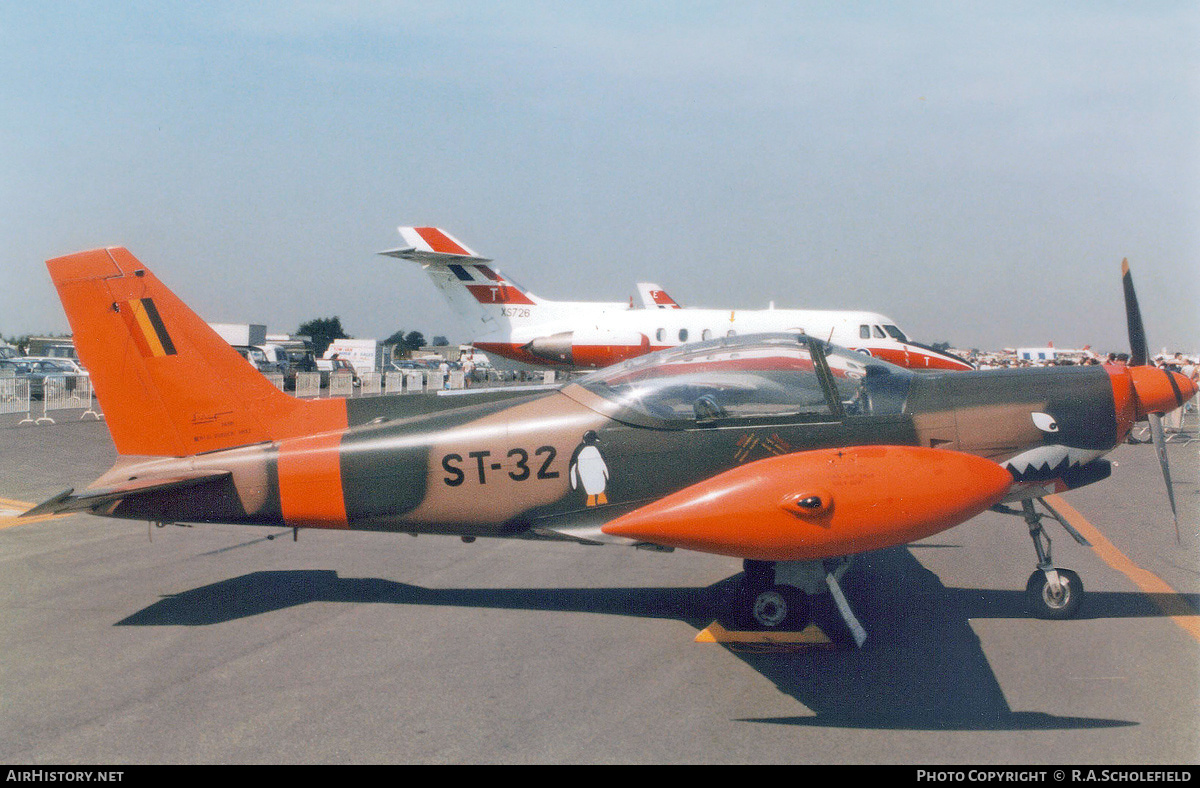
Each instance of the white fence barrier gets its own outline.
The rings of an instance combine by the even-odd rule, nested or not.
[[[1187,402],[1180,408],[1164,416],[1163,421],[1165,432],[1165,438],[1167,442],[1181,442],[1186,444],[1200,439],[1200,393],[1197,396]]]
[[[401,394],[403,391],[403,386],[404,376],[402,372],[396,371],[387,371],[384,376],[384,394]]]
[[[353,391],[353,375],[349,373],[335,373],[330,374],[328,388],[328,395],[331,397],[349,397]]]
[[[0,377],[0,414],[25,413],[26,417],[25,421],[33,421],[30,416],[31,406],[29,380],[24,378]]]
[[[416,393],[424,390],[425,386],[425,375],[424,371],[409,371],[405,373],[405,393]]]
[[[80,419],[90,415],[99,420],[100,416],[93,408],[93,394],[90,378],[86,375],[46,375],[42,381],[42,416],[37,419],[37,423],[54,423],[53,418],[49,415],[51,410],[63,410],[80,409],[85,410]]]
[[[378,395],[382,392],[382,377],[381,373],[375,372],[366,372],[359,375],[360,381],[359,392],[359,396]]]
[[[294,393],[296,397],[315,397],[320,395],[320,372],[297,372],[296,377],[295,389]]]
[[[265,377],[269,380],[281,391],[285,389],[285,383],[284,374],[280,372],[275,373],[264,373]]]

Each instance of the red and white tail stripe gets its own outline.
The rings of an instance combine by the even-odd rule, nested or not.
[[[400,227],[399,231],[407,246],[380,253],[423,264],[440,288],[462,286],[480,305],[533,305],[538,303],[531,294],[487,265],[492,260],[481,256],[444,230],[433,227]]]
[[[413,251],[474,258],[482,260],[474,251],[445,231],[434,227],[401,227],[399,230],[406,243],[410,245]]]
[[[671,309],[681,309],[682,307],[657,284],[639,282],[638,287],[643,303],[643,307],[648,308]]]

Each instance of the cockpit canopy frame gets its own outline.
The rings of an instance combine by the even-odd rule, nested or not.
[[[731,337],[684,345],[632,359],[586,376],[578,384],[613,404],[613,418],[632,425],[666,429],[731,426],[763,423],[832,422],[860,416],[902,413],[913,372],[803,334],[762,334]]]

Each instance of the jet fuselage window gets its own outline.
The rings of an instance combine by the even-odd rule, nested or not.
[[[874,336],[877,338],[886,338],[886,335],[882,329],[882,328],[877,325],[873,326]]]
[[[862,324],[859,328],[859,334],[860,338],[865,339],[869,339],[871,335],[870,328],[867,324]]]
[[[685,328],[681,328],[678,333],[678,338],[681,343],[687,342],[688,338],[688,330]]]
[[[909,342],[906,336],[896,325],[884,325],[884,328],[891,337],[901,342]]]
[[[665,337],[666,333],[664,328],[658,328],[656,332],[656,340],[661,343],[661,342],[665,342]]]

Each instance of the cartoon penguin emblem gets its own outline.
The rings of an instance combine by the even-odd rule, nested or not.
[[[587,507],[607,504],[605,490],[609,475],[607,466],[596,445],[599,436],[595,430],[588,430],[583,437],[583,442],[574,452],[570,466],[569,472],[572,489],[582,488],[587,494]]]

